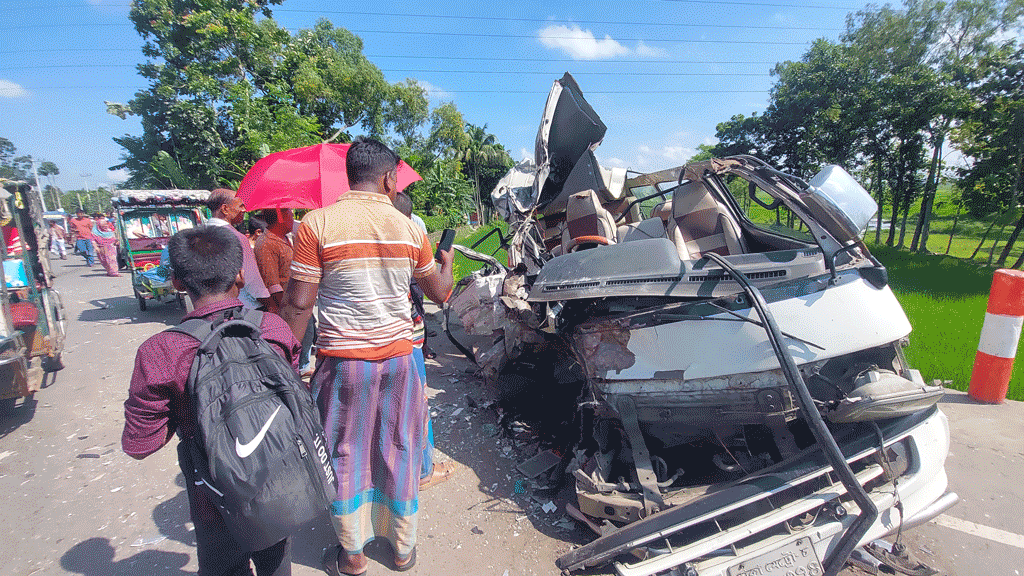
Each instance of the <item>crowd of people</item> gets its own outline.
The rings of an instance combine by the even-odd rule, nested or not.
[[[367,138],[352,145],[345,160],[350,190],[332,205],[308,212],[296,226],[290,209],[273,209],[250,215],[248,235],[238,231],[247,210],[232,190],[214,189],[207,204],[213,216],[205,225],[179,232],[170,239],[168,250],[174,286],[187,292],[195,308],[186,318],[216,318],[227,310],[242,307],[263,309],[262,337],[297,370],[309,373],[309,392],[316,401],[338,487],[329,510],[339,543],[325,552],[323,569],[333,576],[365,574],[368,562],[362,548],[374,538],[387,539],[393,550],[392,568],[403,572],[415,565],[418,533],[419,492],[453,476],[453,463],[434,462],[432,427],[427,406],[422,297],[443,304],[453,289],[452,250],[435,252],[423,226],[411,217],[411,200],[397,189],[398,156],[383,143]],[[199,343],[175,332],[165,331],[149,338],[138,350],[126,404],[122,449],[133,458],[144,458],[165,445],[176,432],[184,439],[196,434],[196,415],[190,411],[187,380]],[[250,560],[259,576],[290,575],[290,544],[287,538],[263,550],[251,550],[231,538],[224,519],[195,479],[186,481],[201,576],[250,574]],[[75,226],[77,241],[91,266],[92,244],[80,244],[87,238],[101,246],[103,228],[95,224],[87,237],[84,223]],[[302,356],[308,354],[315,335],[315,369],[304,368]],[[179,462],[186,480],[194,474],[179,446]]]
[[[91,217],[80,207],[75,216],[70,219],[71,240],[77,254],[81,254],[85,259],[87,266],[93,267],[98,260],[106,272],[106,276],[119,277],[119,268],[117,252],[118,239],[111,216],[101,213],[95,213]],[[66,258],[63,229],[55,222],[51,227],[52,234],[51,249],[57,244],[58,252],[62,258]]]

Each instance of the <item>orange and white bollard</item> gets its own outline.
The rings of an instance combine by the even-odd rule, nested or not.
[[[968,392],[975,400],[988,403],[1001,403],[1006,399],[1015,356],[1024,323],[1024,271],[1005,269],[1000,269],[995,272]]]

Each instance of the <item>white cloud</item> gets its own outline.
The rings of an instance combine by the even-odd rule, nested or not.
[[[426,81],[422,80],[416,80],[417,84],[427,91],[427,98],[436,101],[443,100],[449,100],[454,97],[453,93],[449,92]]]
[[[641,41],[638,42],[634,52],[637,56],[647,58],[664,58],[668,56],[668,52],[661,48],[649,46]]]
[[[587,60],[606,59],[630,53],[630,49],[624,46],[607,35],[602,39],[597,39],[591,31],[582,29],[574,24],[571,28],[563,25],[553,25],[542,29],[537,33],[542,44],[548,48],[561,49],[568,53],[575,60]]]
[[[116,185],[127,180],[130,176],[129,172],[123,168],[118,170],[107,170],[106,175],[107,180],[114,183]]]
[[[625,161],[619,158],[615,157],[611,157],[599,162],[602,166],[616,167],[623,168],[628,168],[628,167]]]
[[[30,93],[21,86],[11,81],[0,79],[0,98],[14,98],[27,97]]]
[[[538,38],[545,47],[563,50],[575,60],[589,60],[610,59],[618,56],[633,55],[644,58],[663,58],[668,56],[668,52],[661,48],[649,46],[640,40],[634,49],[626,46],[607,35],[602,39],[598,39],[592,31],[583,29],[576,25],[570,27],[563,25],[552,25],[538,31]]]
[[[534,155],[533,151],[531,151],[524,147],[522,147],[520,151],[521,159],[525,159],[530,158],[528,159],[534,160]]]
[[[695,150],[691,148],[682,146],[664,146],[662,150],[661,155],[665,158],[680,164],[684,163],[695,154]]]

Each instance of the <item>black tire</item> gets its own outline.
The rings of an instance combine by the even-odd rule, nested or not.
[[[0,414],[7,415],[13,414],[16,409],[17,397],[10,398],[0,399]]]
[[[146,311],[147,309],[147,303],[145,298],[140,295],[137,295],[138,303],[140,311]]]
[[[45,373],[53,373],[62,370],[65,366],[63,365],[60,352],[53,357],[47,356],[41,357],[41,367]]]
[[[183,294],[179,293],[177,293],[176,299],[180,309],[185,310],[186,308],[186,304],[185,299]]]

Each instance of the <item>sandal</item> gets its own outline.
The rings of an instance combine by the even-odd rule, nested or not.
[[[366,567],[360,572],[352,573],[342,571],[339,564],[341,555],[344,551],[341,545],[336,545],[325,550],[324,554],[321,561],[322,569],[330,576],[363,576],[368,572]],[[361,554],[356,556],[363,556]]]
[[[414,567],[416,560],[416,548],[414,547],[410,553],[402,563],[400,556],[396,554],[393,561],[394,565],[394,570],[401,572],[407,571]]]
[[[457,469],[456,465],[452,462],[436,462],[433,467],[431,474],[420,480],[419,490],[421,491],[443,482],[449,479],[453,476]]]

